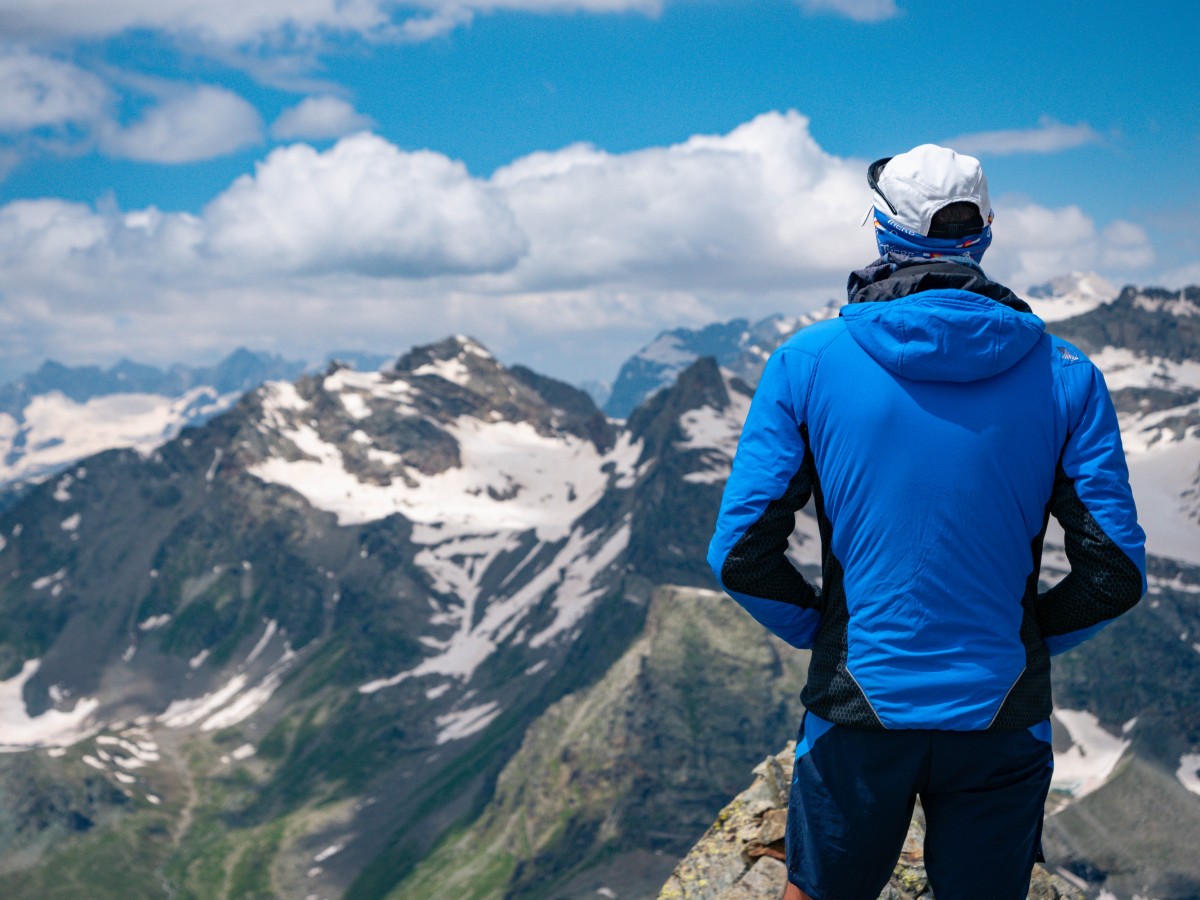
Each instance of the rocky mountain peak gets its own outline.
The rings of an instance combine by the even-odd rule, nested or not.
[[[414,347],[399,358],[393,368],[398,373],[417,375],[437,375],[453,382],[462,375],[460,367],[468,367],[472,361],[490,363],[495,366],[499,366],[492,354],[478,341],[463,335],[453,335],[431,344]]]
[[[766,758],[753,769],[754,780],[721,811],[714,823],[676,867],[658,895],[658,900],[776,900],[782,893],[787,881],[784,850],[789,783],[796,743],[791,741],[780,753]],[[924,859],[924,817],[919,805],[913,817],[900,858],[879,900],[912,900],[932,896]],[[1083,900],[1086,894],[1067,880],[1037,864],[1027,896],[1032,900]],[[988,886],[980,883],[977,895],[987,896]]]
[[[783,342],[802,327],[838,315],[839,304],[832,302],[799,316],[772,315],[753,324],[744,319],[709,325],[699,329],[675,329],[661,333],[622,366],[605,406],[607,413],[623,419],[647,399],[671,384],[696,360],[706,356],[712,357],[721,368],[726,369],[750,384],[756,383],[769,356]]]
[[[1112,284],[1093,272],[1076,271],[1058,276],[1038,285],[1031,286],[1026,293],[1028,297],[1040,299],[1062,298],[1072,294],[1091,295],[1100,299],[1111,300],[1117,295],[1117,291]]]
[[[1200,346],[1200,287],[1195,286],[1176,291],[1155,288],[1143,289],[1127,286],[1110,302],[1056,322],[1053,330],[1070,338],[1092,357],[1108,348],[1119,348],[1119,352],[1149,359],[1157,359],[1174,364],[1194,363],[1196,348]]]

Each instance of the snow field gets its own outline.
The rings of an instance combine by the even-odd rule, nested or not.
[[[58,392],[35,396],[22,412],[23,423],[6,413],[0,413],[0,484],[33,479],[85,457],[113,448],[132,447],[144,456],[177,435],[187,421],[217,413],[232,406],[240,395],[233,393],[218,396],[210,387],[197,387],[176,398],[153,394],[128,393],[96,397],[81,404]],[[56,486],[55,499],[66,503],[70,498],[71,476],[64,476]],[[16,449],[13,442],[24,433],[25,450]]]
[[[1068,731],[1072,744],[1065,752],[1055,753],[1054,770],[1051,785],[1053,789],[1068,792],[1076,801],[1101,787],[1109,778],[1131,742],[1109,733],[1100,726],[1098,718],[1090,712],[1082,710],[1055,709],[1054,716]],[[1127,722],[1124,734],[1132,730],[1133,725]]]

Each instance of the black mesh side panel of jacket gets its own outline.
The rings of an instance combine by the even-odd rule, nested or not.
[[[1036,617],[1040,568],[1043,543],[1049,515],[1049,509],[1043,518],[1042,528],[1031,544],[1032,569],[1027,579],[1022,601],[1022,615],[1020,638],[1026,653],[1025,667],[1005,698],[989,726],[989,730],[1021,730],[1032,726],[1048,718],[1052,712],[1051,663]]]
[[[761,598],[788,603],[807,608],[819,608],[819,598],[815,590],[785,557],[789,539],[795,527],[795,515],[808,501],[811,495],[814,472],[811,452],[806,452],[800,468],[791,479],[783,495],[769,503],[758,520],[753,523],[731,549],[722,567],[721,580],[727,590]]]
[[[1038,598],[1037,621],[1043,636],[1058,636],[1081,630],[1114,618],[1129,610],[1140,600],[1142,593],[1142,576],[1136,565],[1103,530],[1078,496],[1074,480],[1068,477],[1060,465],[1057,471],[1049,510],[1064,528],[1065,551],[1072,570],[1061,581]]]
[[[835,724],[870,729],[883,729],[882,723],[847,667],[849,616],[843,581],[843,568],[832,552],[832,525],[827,516],[819,482],[814,472],[813,487],[822,546],[822,618],[812,649],[808,680],[801,696],[802,703],[817,715]]]

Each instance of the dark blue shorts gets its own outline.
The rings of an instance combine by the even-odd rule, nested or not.
[[[926,817],[925,866],[937,900],[1025,899],[1033,865],[1039,853],[1043,811],[1053,764],[1049,721],[1027,730],[958,732],[933,730],[874,731],[835,726],[808,711],[801,726],[788,813],[786,848],[789,880],[815,900],[876,900],[886,884],[898,859],[918,795]]]

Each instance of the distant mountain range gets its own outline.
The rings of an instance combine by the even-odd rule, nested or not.
[[[651,897],[725,804],[748,784],[750,768],[795,734],[807,655],[783,648],[715,592],[703,555],[760,364],[794,329],[837,312],[832,307],[805,318],[668,333],[635,357],[647,377],[637,404],[621,417],[603,415],[585,392],[518,366],[506,367],[464,335],[411,350],[384,368],[329,365],[316,372],[266,380],[199,425],[81,458],[32,485],[0,513],[0,887],[3,897]],[[1055,329],[1101,362],[1118,408],[1141,517],[1150,536],[1151,594],[1134,612],[1056,664],[1056,812],[1046,826],[1050,858],[1093,895],[1183,897],[1200,893],[1200,728],[1195,701],[1200,689],[1200,371],[1191,357],[1200,342],[1200,289],[1095,291],[1078,278],[1033,301]],[[791,556],[812,578],[819,574],[815,520],[799,514]],[[1043,566],[1049,580],[1065,570],[1060,538],[1049,537]],[[83,407],[97,397],[50,390]],[[30,391],[21,412],[49,394]]]
[[[238,349],[212,367],[176,365],[163,369],[124,360],[106,369],[95,366],[68,367],[50,360],[35,372],[0,387],[0,493],[9,492],[27,482],[40,480],[80,459],[109,448],[132,447],[147,452],[176,436],[184,427],[200,424],[232,406],[242,395],[269,380],[294,380],[308,367],[303,363],[287,360],[277,355]],[[376,368],[388,361],[386,357],[349,351],[329,356],[364,368]]]

